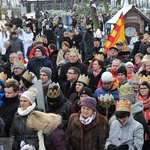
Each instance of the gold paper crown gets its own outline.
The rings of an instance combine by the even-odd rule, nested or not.
[[[149,36],[148,32],[147,34],[146,32],[143,36],[143,39],[147,39]]]
[[[102,48],[98,51],[104,53],[106,56],[106,50],[103,48]]]
[[[120,97],[128,95],[134,94],[134,90],[133,85],[121,85],[119,89],[118,87],[119,94],[119,98]]]
[[[133,74],[132,75],[131,80],[134,80],[139,81],[140,75],[137,73]]]
[[[35,43],[43,43],[43,38],[39,36],[36,36],[35,41]]]
[[[125,52],[130,50],[128,46],[124,45],[126,46],[123,46],[122,51]]]
[[[79,50],[76,48],[71,48],[70,51],[70,53],[76,53],[78,55],[79,54]]]
[[[32,82],[32,81],[34,77],[27,69],[27,72],[26,70],[22,76],[23,78],[30,82]]]
[[[80,75],[77,81],[77,82],[81,82],[87,85],[88,87],[90,79],[89,78],[87,75],[86,77],[84,73],[83,75]]]
[[[116,102],[116,111],[125,111],[130,112],[131,102],[129,100],[125,100],[121,99],[120,100]]]
[[[0,79],[4,81],[5,84],[7,78],[7,74],[4,74],[4,72],[1,72],[0,75]]]
[[[104,55],[102,54],[95,54],[94,58],[100,60],[104,61]]]
[[[91,24],[87,24],[89,25],[86,25],[86,29],[91,29],[92,28]]]
[[[148,54],[144,55],[144,56],[141,62],[150,62],[150,55],[146,55]]]
[[[101,95],[98,97],[98,101],[99,105],[105,108],[109,108],[110,106],[115,104],[114,98],[112,94],[104,94],[106,95]]]
[[[60,94],[60,88],[59,83],[53,83],[55,82],[51,83],[49,86],[49,89],[47,93],[47,96],[50,98],[57,98]],[[57,89],[53,89],[55,85],[56,86],[59,87]]]
[[[139,81],[139,83],[143,83],[141,82],[146,81],[149,83],[150,83],[150,75],[147,76],[143,75],[145,76],[140,76]]]
[[[23,60],[20,60],[16,58],[15,60],[14,58],[14,63],[13,68],[20,68],[24,70],[24,64]]]

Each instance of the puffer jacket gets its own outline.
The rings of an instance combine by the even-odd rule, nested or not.
[[[20,145],[21,141],[23,141],[27,144],[33,145],[37,150],[38,148],[38,140],[37,131],[36,131],[32,128],[27,127],[26,123],[27,119],[27,115],[25,116],[20,116],[17,112],[16,115],[14,117],[10,131],[10,136],[12,147],[13,150],[18,150],[20,149]]]

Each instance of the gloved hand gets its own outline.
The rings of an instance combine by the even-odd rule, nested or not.
[[[129,149],[129,145],[127,144],[122,145],[118,146],[118,149],[116,150],[128,150]]]
[[[113,144],[110,144],[107,149],[108,150],[117,150],[117,146]]]

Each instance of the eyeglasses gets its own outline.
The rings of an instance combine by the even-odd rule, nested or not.
[[[67,72],[67,74],[75,74],[77,73]]]
[[[145,90],[149,88],[147,88],[139,88],[139,90]]]

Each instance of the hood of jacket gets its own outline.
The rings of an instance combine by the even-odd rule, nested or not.
[[[44,134],[50,134],[60,125],[62,121],[62,117],[59,115],[52,113],[50,113],[49,116],[49,122],[45,129],[43,131]]]
[[[142,111],[144,107],[142,102],[138,101],[135,102],[135,103],[131,105],[131,112],[133,116]]]

